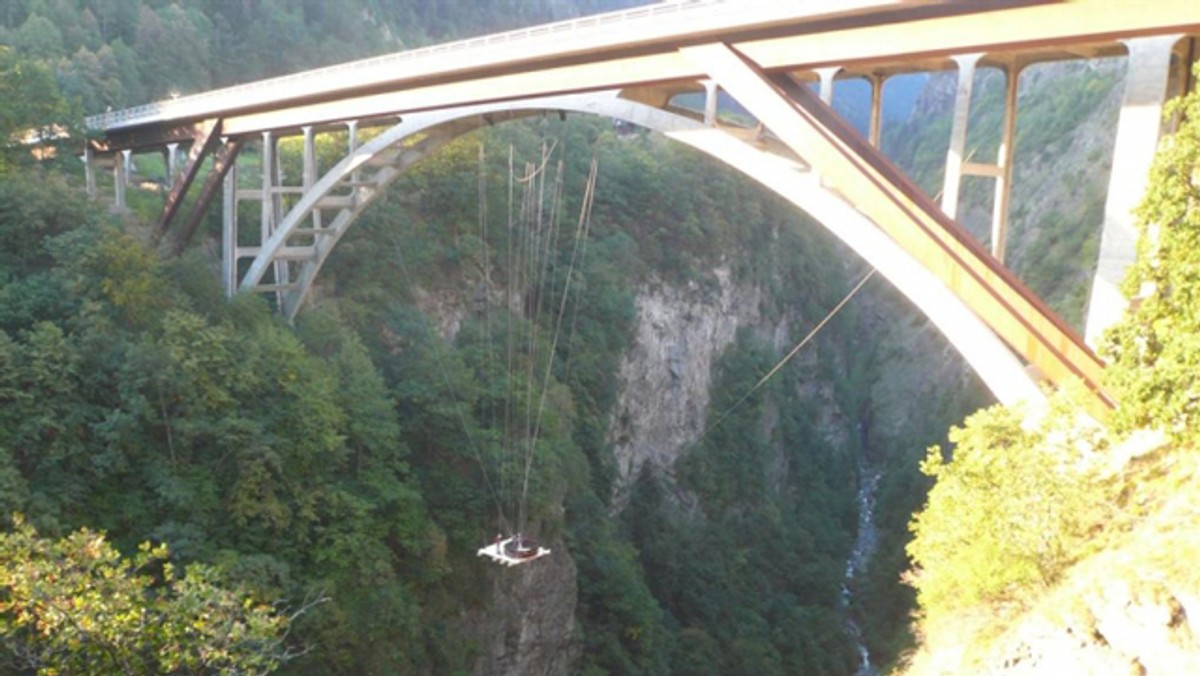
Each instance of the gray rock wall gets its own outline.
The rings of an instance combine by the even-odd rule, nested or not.
[[[619,508],[626,500],[625,490],[647,463],[670,476],[672,466],[681,453],[700,436],[706,426],[713,364],[722,351],[733,342],[739,327],[761,325],[764,293],[755,287],[735,283],[727,266],[712,271],[717,284],[706,288],[693,282],[682,288],[654,282],[641,287],[636,299],[637,316],[632,344],[619,366],[619,393],[610,432],[618,474],[614,502]],[[766,336],[787,335],[768,326]]]

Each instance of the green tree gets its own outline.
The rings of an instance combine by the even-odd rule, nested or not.
[[[1194,91],[1168,107],[1168,113],[1181,118],[1175,134],[1164,141],[1155,162],[1145,198],[1138,209],[1139,249],[1137,261],[1127,271],[1122,290],[1133,300],[1133,313],[1107,335],[1107,349],[1113,363],[1108,373],[1121,401],[1115,419],[1120,428],[1158,427],[1179,438],[1193,434],[1200,422],[1200,191],[1196,179],[1196,167],[1200,165],[1200,92]]]
[[[67,104],[60,92],[50,69],[42,64],[14,51],[10,47],[0,44],[0,149],[5,150],[0,155],[0,176],[4,173],[5,166],[11,162],[9,146],[14,139],[30,131],[45,133],[52,125],[65,123],[67,115]],[[23,151],[24,146],[16,146]]]
[[[62,33],[56,25],[50,19],[36,14],[29,16],[15,34],[15,46],[24,53],[39,59],[53,59],[64,55],[64,46]]]
[[[238,591],[218,586],[216,570],[197,564],[177,573],[164,546],[141,545],[135,555],[123,559],[103,535],[82,529],[59,540],[44,539],[18,515],[14,531],[0,535],[0,641],[20,665],[41,674],[148,674],[269,673],[296,654],[284,641],[293,617]]]
[[[1053,582],[1082,552],[1087,530],[1107,498],[1095,473],[1095,454],[1083,449],[1100,449],[1104,442],[1101,430],[1079,424],[1074,406],[1060,398],[1038,427],[1025,430],[1018,412],[1000,405],[970,416],[963,427],[951,429],[950,439],[955,445],[953,459],[945,462],[940,447],[931,447],[920,470],[937,480],[922,511],[913,517],[910,527],[914,536],[907,548],[915,566],[911,579],[917,590],[918,600],[927,618],[934,622],[955,610],[982,602],[1021,601],[1032,591]]]

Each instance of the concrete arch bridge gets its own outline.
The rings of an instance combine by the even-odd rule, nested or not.
[[[714,157],[809,213],[886,277],[946,334],[1001,402],[1041,400],[1040,381],[1082,380],[1098,412],[1114,405],[1101,386],[1102,363],[1085,342],[1004,266],[1019,74],[1032,63],[1104,56],[1125,57],[1128,71],[1087,332],[1092,339],[1125,308],[1116,285],[1135,252],[1130,210],[1140,197],[1156,143],[1165,130],[1160,111],[1166,97],[1189,89],[1200,24],[1200,5],[1191,0],[1158,0],[1151,6],[1117,0],[846,0],[838,3],[725,0],[684,0],[400,53],[88,117],[99,136],[84,149],[89,191],[96,191],[98,170],[111,166],[117,206],[123,205],[130,156],[142,152],[165,152],[172,184],[159,226],[182,249],[223,187],[223,278],[228,292],[275,293],[289,318],[299,311],[330,252],[359,215],[409,166],[458,136],[497,122],[549,111],[603,115],[652,129]],[[883,83],[895,74],[956,69],[958,81],[942,199],[936,204],[878,151]],[[975,67],[999,67],[1007,79],[1000,148],[994,162],[977,162],[965,153]],[[984,176],[996,184],[990,248],[977,241],[954,221],[963,176]],[[860,77],[872,86],[871,121],[865,139],[830,108],[835,81]],[[278,140],[292,135],[304,139],[300,180],[285,185],[278,161]],[[237,156],[248,142],[261,146],[260,189],[238,189]],[[344,153],[331,167],[318,167],[315,138],[334,129],[348,140]],[[721,95],[732,97],[759,122],[753,129],[730,124],[717,114]],[[209,166],[194,206],[181,225],[171,227],[202,166]],[[239,222],[237,204],[246,199],[261,203],[258,222]],[[675,105],[681,94],[703,95],[703,111]],[[374,137],[359,144],[359,129],[378,126]]]

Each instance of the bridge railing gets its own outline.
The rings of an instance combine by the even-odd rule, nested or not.
[[[561,37],[576,41],[580,33],[638,22],[661,29],[664,16],[679,19],[701,15],[711,19],[714,9],[736,10],[741,17],[756,3],[743,0],[679,0],[590,16],[387,54],[346,63],[248,83],[91,116],[85,118],[86,127],[96,130],[107,130],[172,119],[199,117],[220,111],[312,89],[312,84],[345,82],[347,75],[373,71],[390,71],[393,67],[473,52],[481,57],[499,45],[543,43]]]

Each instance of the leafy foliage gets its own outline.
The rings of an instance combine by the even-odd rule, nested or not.
[[[1020,601],[1031,591],[1052,583],[1079,555],[1097,511],[1107,498],[1096,476],[1095,452],[1104,442],[1101,430],[1080,423],[1073,405],[1060,401],[1036,429],[1024,429],[1018,412],[1000,405],[970,416],[963,427],[951,430],[950,439],[955,445],[953,460],[944,461],[940,447],[931,448],[921,470],[936,480],[924,509],[914,517],[911,526],[914,537],[907,550],[915,565],[913,580],[923,612],[934,623],[950,612],[981,603]]]
[[[1112,384],[1119,390],[1121,403],[1116,419],[1123,429],[1158,427],[1178,438],[1191,435],[1200,423],[1200,208],[1200,189],[1195,168],[1200,164],[1200,94],[1193,92],[1175,102],[1168,110],[1181,119],[1175,134],[1165,142],[1155,161],[1146,197],[1138,209],[1139,248],[1137,261],[1128,269],[1122,288],[1134,305],[1129,319],[1113,329],[1107,337],[1107,350],[1114,364],[1109,371]]]
[[[22,137],[31,132],[46,138],[54,126],[64,124],[67,120],[67,103],[61,94],[51,71],[46,65],[24,53],[18,52],[0,42],[0,99],[6,102],[0,108],[0,174],[4,173],[7,166],[14,163],[17,152],[11,145],[19,149],[28,140]]]
[[[165,547],[143,543],[134,556],[124,560],[103,535],[81,529],[55,541],[42,537],[18,515],[13,532],[0,534],[0,637],[19,666],[44,674],[182,674],[227,673],[267,674],[294,656],[283,641],[294,618],[239,591],[222,587],[213,568],[195,564],[177,573]]]

